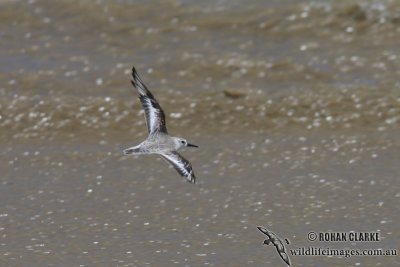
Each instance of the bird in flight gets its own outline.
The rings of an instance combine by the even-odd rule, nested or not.
[[[268,239],[264,240],[263,244],[270,245],[274,245],[278,253],[284,262],[289,266],[291,265],[290,263],[290,259],[287,253],[284,245],[280,238],[274,233],[271,231],[263,227],[259,226],[258,225],[258,230],[260,231],[264,234],[268,236]]]
[[[188,143],[185,139],[168,135],[166,124],[165,115],[160,105],[153,95],[142,81],[134,66],[132,69],[131,81],[132,85],[136,88],[139,94],[139,98],[143,108],[148,132],[148,136],[141,144],[123,150],[124,155],[155,154],[159,154],[164,159],[172,165],[181,176],[186,177],[187,181],[192,183],[196,183],[196,177],[194,173],[190,162],[180,155],[177,151],[183,147],[198,147],[198,146]]]

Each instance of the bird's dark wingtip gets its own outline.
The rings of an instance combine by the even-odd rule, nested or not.
[[[265,234],[267,234],[267,229],[263,228],[265,227],[257,226],[258,230]]]
[[[140,95],[144,95],[148,94],[150,97],[154,98],[150,92],[145,92],[147,91],[146,87],[141,80],[139,75],[134,66],[132,68],[131,79],[131,83],[133,86],[139,90]],[[143,88],[145,90],[140,90]]]
[[[138,76],[138,74],[136,69],[133,65],[132,69],[132,73],[131,73],[133,78]]]
[[[188,182],[195,184],[196,184],[196,177],[192,171],[189,175],[189,176],[186,177]]]

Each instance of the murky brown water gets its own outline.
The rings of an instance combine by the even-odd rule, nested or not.
[[[262,225],[291,241],[287,248],[314,246],[345,248],[399,248],[400,152],[400,38],[400,3],[396,1],[215,1],[166,1],[154,2],[122,0],[74,1],[22,1],[2,0],[0,4],[0,158],[0,266],[285,266],[273,247],[262,246],[263,238],[255,226]],[[138,99],[129,82],[129,70],[136,65],[144,80],[161,103],[167,115],[169,131],[199,145],[199,149],[181,151],[192,162],[199,184],[188,184],[156,156],[123,157],[120,150],[145,139],[145,124]],[[291,257],[293,266],[399,266],[399,257]],[[352,231],[379,231],[384,239],[378,243],[310,243],[306,238],[308,231]]]

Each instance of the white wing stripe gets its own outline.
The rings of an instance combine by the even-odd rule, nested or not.
[[[188,161],[175,151],[173,151],[174,152],[160,154],[162,155],[161,156],[165,158],[168,162],[172,164],[175,169],[177,170],[180,175],[186,177],[188,181],[195,183],[196,178],[192,169],[192,167],[189,161]]]
[[[167,133],[165,118],[165,115],[161,107],[150,91],[149,91],[145,85],[142,81],[135,69],[133,67],[132,72],[131,81],[133,86],[137,89],[140,96],[140,100],[145,111],[145,115],[146,121],[148,128],[148,132],[151,133],[158,132],[156,131]]]
[[[158,110],[153,107],[150,99],[146,97],[145,100],[147,105],[146,106],[146,120],[148,124],[149,130],[150,132],[154,132],[157,127],[157,121],[156,121],[158,118],[157,113],[158,115]]]

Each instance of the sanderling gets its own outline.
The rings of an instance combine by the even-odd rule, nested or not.
[[[283,243],[279,237],[276,234],[269,230],[263,227],[259,226],[258,225],[258,230],[262,232],[264,234],[268,236],[268,240],[264,240],[263,244],[270,245],[274,245],[278,253],[284,262],[289,266],[291,266],[290,259],[287,252],[285,247]],[[288,240],[285,241],[288,242]]]
[[[189,143],[183,138],[169,136],[166,127],[165,115],[161,107],[150,91],[147,88],[133,66],[131,81],[132,85],[137,89],[142,106],[145,112],[145,116],[148,132],[148,138],[138,145],[128,148],[123,151],[124,155],[151,154],[159,154],[177,170],[180,175],[185,177],[190,182],[195,183],[196,179],[195,175],[192,169],[191,163],[180,155],[177,151],[184,146],[189,147],[199,147]]]

